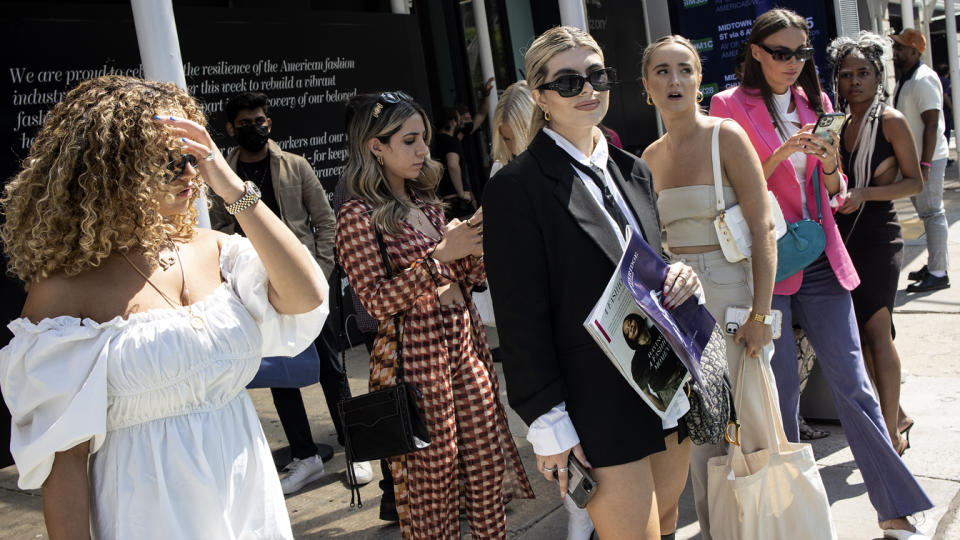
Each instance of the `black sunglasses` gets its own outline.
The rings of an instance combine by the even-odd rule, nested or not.
[[[537,90],[554,90],[562,97],[568,98],[573,97],[581,93],[588,80],[594,90],[601,92],[610,90],[611,86],[618,82],[616,70],[612,67],[608,67],[590,72],[586,76],[578,74],[566,74],[558,76],[554,81],[540,85]]]
[[[802,47],[795,50],[791,50],[786,48],[782,48],[772,49],[762,44],[756,44],[770,54],[773,60],[777,62],[786,62],[795,57],[798,61],[803,62],[810,60],[814,57],[814,48]]]
[[[166,167],[170,172],[175,173],[173,177],[166,181],[166,183],[171,183],[175,181],[179,178],[186,172],[186,168],[188,163],[195,168],[198,166],[198,161],[197,157],[191,154],[183,154],[179,158],[169,161]]]

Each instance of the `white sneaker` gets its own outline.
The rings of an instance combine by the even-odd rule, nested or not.
[[[356,479],[356,485],[359,486],[364,485],[372,481],[373,477],[373,471],[370,462],[356,462],[352,464],[354,475]]]
[[[289,473],[281,479],[282,492],[287,495],[297,492],[305,485],[323,476],[324,472],[323,463],[318,454],[302,460],[294,458],[292,462],[285,466],[283,470]]]

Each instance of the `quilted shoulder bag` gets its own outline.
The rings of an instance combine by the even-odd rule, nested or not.
[[[720,327],[716,325],[710,339],[704,349],[700,361],[700,372],[703,385],[697,384],[691,379],[687,384],[688,397],[690,408],[683,418],[684,426],[692,442],[698,445],[715,444],[728,437],[729,427],[738,425],[733,399],[726,355],[726,342]]]
[[[814,182],[813,189],[817,211],[817,221],[805,218],[788,225],[786,234],[777,241],[777,268],[775,281],[779,282],[797,273],[816,260],[825,249],[825,235],[822,225],[822,217],[820,193],[820,165],[813,170],[812,178]]]
[[[736,262],[750,257],[752,252],[752,238],[749,227],[739,204],[726,208],[723,192],[721,169],[719,154],[719,131],[723,122],[731,119],[723,119],[714,126],[711,141],[711,152],[713,176],[716,198],[716,207],[717,215],[714,220],[714,225],[723,254],[729,262]],[[778,202],[772,192],[768,191],[771,213],[774,222],[776,238],[781,238],[786,232],[787,226]]]
[[[397,313],[393,319],[397,363],[396,376],[396,386],[385,388],[359,396],[346,398],[339,402],[337,407],[345,433],[345,452],[348,463],[347,471],[352,489],[350,506],[354,507],[354,496],[357,501],[357,506],[362,507],[362,502],[353,469],[352,463],[381,459],[404,454],[426,448],[432,442],[423,417],[416,400],[421,395],[414,385],[403,380],[403,313]],[[388,279],[394,274],[387,255],[381,232],[375,228],[378,245]],[[346,374],[346,351],[341,347],[344,373]],[[345,326],[341,318],[340,336],[344,336]]]

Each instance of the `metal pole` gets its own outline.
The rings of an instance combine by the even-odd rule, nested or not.
[[[498,99],[494,67],[484,0],[472,0],[472,6],[475,25],[479,42],[479,53],[480,57],[482,78],[484,82],[492,78],[495,80],[488,100],[488,109],[487,113],[492,126],[493,115]]]
[[[567,26],[573,26],[589,32],[589,28],[585,5],[583,0],[558,0],[559,11],[560,11],[561,24]]]
[[[960,124],[960,92],[960,74],[958,74],[958,51],[957,32],[955,6],[955,0],[945,0],[945,17],[947,41],[949,70],[951,85],[951,99],[953,104],[952,111],[954,130],[955,135]],[[960,138],[955,139],[960,141]]]
[[[144,78],[159,81],[172,82],[186,91],[186,84],[172,4],[172,0],[131,0],[131,4],[143,69]],[[195,204],[199,214],[198,223],[200,227],[210,228],[210,221],[207,209],[205,194],[201,193]]]
[[[914,9],[913,0],[901,0],[901,16],[902,28],[916,28],[915,24],[913,8]]]
[[[390,4],[391,6],[391,13],[396,14],[409,14],[409,5],[407,0],[391,0]]]

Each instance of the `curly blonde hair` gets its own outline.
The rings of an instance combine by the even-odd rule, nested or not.
[[[71,277],[96,266],[113,253],[142,248],[150,261],[168,237],[187,239],[193,236],[198,212],[192,204],[204,186],[197,176],[188,213],[165,218],[159,214],[160,199],[167,193],[161,186],[173,176],[166,164],[183,154],[182,145],[171,127],[155,122],[154,114],[174,114],[206,125],[204,114],[194,99],[173,84],[112,75],[86,80],[74,88],[49,112],[20,171],[6,186],[0,204],[5,217],[0,233],[9,262],[9,270],[27,284],[59,272]]]
[[[349,196],[364,200],[372,209],[371,219],[378,228],[390,234],[398,234],[401,230],[401,222],[410,210],[405,203],[396,198],[391,191],[382,168],[367,147],[367,142],[374,137],[389,145],[390,138],[399,131],[407,120],[415,114],[420,114],[426,129],[425,143],[429,146],[432,136],[431,124],[424,109],[410,97],[401,92],[378,94],[361,94],[352,98],[348,105],[347,129],[349,156],[344,172]],[[436,187],[443,175],[443,165],[427,156],[417,178],[406,179],[406,186],[415,193],[418,198],[429,204],[443,206],[436,194]],[[381,98],[388,94],[397,102],[387,103]]]

